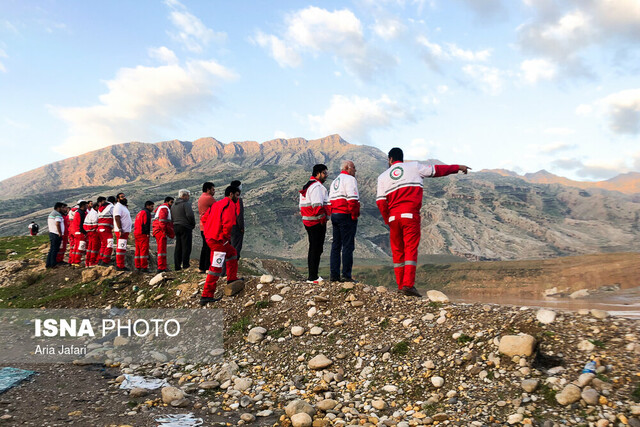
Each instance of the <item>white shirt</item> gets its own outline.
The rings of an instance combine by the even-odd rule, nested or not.
[[[57,215],[53,216],[53,212],[49,216],[47,222],[49,232],[56,234],[58,234],[56,223],[59,223],[62,234],[64,234],[64,223],[63,218],[61,215]]]
[[[127,207],[118,202],[113,208],[114,224],[114,231],[119,232],[121,231],[127,233],[131,232],[132,228],[132,222],[131,218],[130,213]],[[115,219],[116,216],[120,216],[120,221],[122,226],[122,230],[119,229],[117,223]]]

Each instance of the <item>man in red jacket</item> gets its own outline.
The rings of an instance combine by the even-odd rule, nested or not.
[[[97,229],[98,227],[98,219],[97,202],[94,208],[93,202],[88,201],[87,211],[83,226],[86,232],[86,239],[87,243],[85,263],[86,267],[92,267],[97,265],[100,246],[100,240]]]
[[[146,201],[143,209],[138,214],[135,219],[134,226],[135,250],[134,260],[135,270],[149,273],[148,265],[149,257],[149,243],[151,231],[152,213],[154,209],[154,202],[150,201]]]
[[[113,247],[113,208],[116,201],[115,196],[110,196],[107,198],[101,196],[97,198],[98,208],[98,235],[100,240],[99,265],[104,266],[110,266]]]
[[[227,279],[227,284],[241,279],[237,278],[238,263],[236,249],[230,244],[232,227],[236,224],[237,212],[236,204],[240,193],[240,191],[237,187],[229,186],[225,190],[223,199],[213,204],[208,213],[204,233],[205,239],[211,250],[212,255],[211,262],[200,301],[200,305],[203,306],[211,302],[219,301],[222,298],[215,298],[216,285],[219,278],[222,274],[222,268],[226,257]]]
[[[153,234],[156,240],[157,246],[157,263],[158,273],[168,271],[167,260],[167,238],[174,238],[175,234],[171,214],[171,208],[174,202],[174,197],[167,196],[164,201],[164,203],[155,210],[153,222]]]
[[[70,235],[74,234],[73,244],[69,258],[69,263],[74,266],[79,267],[86,249],[86,236],[87,232],[84,228],[84,222],[86,214],[87,205],[86,201],[82,200],[78,202],[78,209],[76,210],[70,225]]]
[[[417,162],[404,162],[402,149],[396,147],[391,149],[388,154],[388,163],[390,167],[378,177],[377,192],[377,205],[385,222],[390,228],[390,240],[395,274],[399,292],[408,296],[421,297],[420,293],[415,289],[415,277],[421,231],[420,226],[420,210],[422,206],[423,192],[423,178],[428,177],[439,177],[457,173],[461,170],[465,175],[471,168],[464,165],[424,165]]]
[[[307,182],[299,192],[299,206],[303,223],[308,235],[309,244],[308,257],[307,256],[309,275],[306,283],[312,283],[319,284],[324,280],[318,273],[320,261],[326,234],[326,229],[327,217],[331,214],[328,193],[323,184],[328,176],[327,166],[323,164],[315,164],[312,170],[312,175]]]

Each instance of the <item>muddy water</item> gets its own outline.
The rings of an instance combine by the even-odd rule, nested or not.
[[[586,298],[574,299],[567,297],[552,298],[527,294],[518,295],[510,294],[484,294],[476,292],[462,293],[447,293],[452,302],[477,303],[490,303],[504,305],[540,307],[562,310],[577,311],[581,309],[599,309],[608,311],[612,315],[627,318],[640,319],[640,287],[609,292],[599,292]]]

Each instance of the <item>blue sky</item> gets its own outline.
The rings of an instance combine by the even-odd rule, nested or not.
[[[625,172],[640,171],[640,0],[359,0],[350,2],[254,1],[224,2],[179,0],[86,2],[0,0],[0,144],[4,159],[0,180],[61,159],[114,144],[131,141],[193,140],[210,135],[223,142],[299,137],[313,139],[337,133],[351,143],[373,145],[385,151],[399,145],[413,159],[437,158],[445,162],[467,164],[475,169],[504,168],[524,173],[542,169],[578,180],[603,180]]]

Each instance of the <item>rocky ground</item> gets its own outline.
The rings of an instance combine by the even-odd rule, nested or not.
[[[189,365],[173,362],[136,365],[113,359],[103,365],[24,366],[40,373],[0,396],[1,421],[8,425],[159,425],[158,417],[168,414],[192,414],[206,425],[383,426],[452,425],[529,425],[640,426],[640,321],[612,317],[601,311],[565,312],[488,304],[456,304],[434,291],[425,299],[404,297],[387,288],[376,288],[358,283],[326,283],[314,285],[264,274],[249,276],[244,289],[205,309],[224,309],[224,360],[212,365]],[[194,269],[157,278],[153,286],[149,284],[154,275],[116,273],[108,269],[76,270],[66,267],[56,272],[62,284],[65,276],[101,292],[70,296],[74,307],[129,306],[199,308],[197,296],[204,277]],[[158,390],[120,390],[125,374],[165,379],[170,385]],[[14,277],[27,277],[39,265],[21,262],[20,267],[11,267]],[[265,270],[263,263],[252,261],[244,264],[247,271]],[[581,374],[585,364],[595,359],[596,373]],[[64,306],[64,299],[55,299],[54,306]],[[280,266],[278,270],[286,276],[287,268]],[[0,277],[7,265],[0,265]]]

